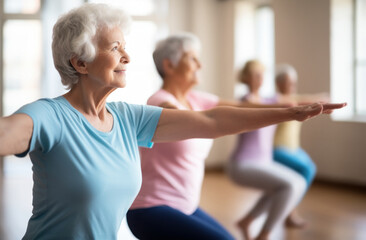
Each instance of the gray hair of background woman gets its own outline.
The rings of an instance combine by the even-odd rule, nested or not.
[[[280,64],[276,66],[276,72],[275,76],[276,82],[280,82],[284,80],[286,75],[288,75],[292,81],[297,81],[298,77],[297,72],[295,69],[295,68],[288,64]]]
[[[80,7],[74,9],[59,18],[53,28],[53,34],[52,49],[54,64],[61,77],[62,84],[66,86],[68,90],[79,81],[79,74],[73,67],[70,62],[70,59],[76,56],[80,61],[90,62],[94,60],[97,52],[97,45],[98,31],[105,27],[109,28],[120,27],[125,34],[131,23],[131,18],[123,10],[116,8],[112,8],[105,4],[84,4]]]
[[[174,67],[176,66],[184,53],[188,51],[193,50],[199,53],[201,49],[201,45],[200,41],[198,37],[190,33],[180,33],[167,37],[166,39],[160,40],[157,44],[155,49],[153,53],[153,59],[157,70],[160,75],[163,79],[165,75],[163,67],[163,61],[166,59],[170,60]]]

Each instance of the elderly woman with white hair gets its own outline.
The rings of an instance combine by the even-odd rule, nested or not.
[[[126,87],[126,67],[130,60],[125,48],[124,34],[131,19],[122,11],[100,4],[85,4],[60,17],[54,26],[52,47],[55,66],[61,76],[62,82],[69,90],[66,94],[52,99],[41,99],[22,107],[12,115],[0,118],[0,156],[15,154],[22,156],[29,153],[33,166],[33,210],[24,239],[115,239],[121,222],[139,191],[142,179],[138,146],[151,147],[153,142],[174,141],[190,138],[211,138],[253,129],[292,119],[302,121],[322,113],[328,113],[336,108],[341,108],[345,104],[316,104],[308,106],[284,109],[254,110],[250,112],[244,109],[218,108],[202,112],[169,110],[151,106],[134,105],[121,102],[107,103],[106,99],[115,89]]]
[[[214,219],[199,207],[201,189],[204,172],[204,162],[212,146],[212,139],[192,139],[190,140],[178,141],[167,143],[156,143],[152,149],[141,149],[142,176],[143,180],[141,189],[130,210],[127,214],[127,222],[133,234],[140,239],[234,239],[231,235]],[[215,95],[193,89],[199,82],[198,72],[201,68],[201,63],[199,59],[199,54],[201,46],[199,39],[194,35],[189,33],[181,33],[170,36],[158,42],[153,55],[156,68],[163,81],[162,88],[152,95],[148,100],[147,104],[167,108],[183,110],[204,111],[220,105],[220,99]]]
[[[278,124],[274,138],[274,147],[273,156],[275,161],[288,167],[299,173],[306,181],[307,188],[308,190],[316,174],[316,166],[310,157],[300,146],[300,139],[301,123],[297,121],[289,121]],[[288,64],[279,64],[276,68],[276,74],[275,78],[278,101],[283,103],[308,104],[315,102],[328,102],[329,100],[328,94],[323,93],[303,95],[297,94],[297,83],[298,77],[297,72],[294,67]],[[305,226],[306,224],[305,220],[300,217],[297,211],[293,210],[286,220],[286,226],[290,227],[301,228]]]

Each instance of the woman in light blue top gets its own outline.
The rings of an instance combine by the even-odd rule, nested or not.
[[[130,60],[125,48],[124,33],[131,19],[122,11],[103,4],[85,4],[61,17],[54,26],[52,49],[55,66],[61,77],[62,82],[69,90],[65,95],[50,99],[42,99],[24,106],[10,116],[0,118],[0,156],[15,154],[22,156],[29,153],[33,166],[33,210],[24,239],[115,239],[121,222],[137,194],[142,182],[138,146],[151,147],[153,142],[175,141],[190,138],[212,138],[254,129],[288,120],[297,120],[302,121],[322,113],[329,113],[336,108],[341,108],[345,104],[319,104],[283,109],[256,109],[216,108],[204,112],[183,111],[147,106],[134,105],[121,102],[107,103],[106,99],[115,89],[126,87],[126,67]]]

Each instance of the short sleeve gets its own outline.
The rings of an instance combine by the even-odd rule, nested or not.
[[[29,149],[25,152],[16,156],[20,157],[24,157],[28,152],[37,151],[44,153],[49,152],[55,144],[57,144],[60,139],[61,135],[61,127],[60,120],[57,114],[56,109],[55,103],[53,103],[51,99],[41,99],[32,103],[25,105],[15,112],[14,114],[18,114],[22,113],[30,116],[33,122],[33,131],[32,135]]]
[[[155,133],[157,125],[159,121],[162,110],[160,107],[144,105],[130,104],[119,102],[121,103],[113,103],[108,106],[115,106],[118,115],[123,114],[127,114],[125,117],[129,119],[130,122],[123,127],[134,128],[133,130],[136,134],[137,141],[139,146],[152,148],[153,144],[152,139]]]
[[[157,125],[159,121],[162,110],[162,108],[153,106],[139,105],[140,110],[136,112],[140,115],[136,118],[137,122],[136,124],[137,128],[137,137],[139,146],[147,147],[151,148],[153,146],[152,139],[155,133]]]

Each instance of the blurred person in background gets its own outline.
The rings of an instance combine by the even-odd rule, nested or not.
[[[204,161],[207,157],[213,143],[212,139],[190,139],[192,140],[179,141],[168,143],[157,143],[151,150],[141,149],[141,159],[143,180],[141,189],[127,216],[127,222],[133,234],[140,239],[233,239],[229,232],[207,213],[199,207],[202,182],[204,174]],[[201,46],[199,40],[195,35],[188,33],[174,34],[158,42],[153,57],[157,70],[163,81],[162,88],[149,98],[147,104],[167,108],[183,110],[204,111],[222,105],[222,101],[215,95],[193,89],[199,82],[198,76],[201,65],[199,54]],[[229,103],[225,101],[225,105]]]
[[[274,146],[273,157],[275,161],[294,170],[300,174],[306,181],[307,190],[308,190],[316,174],[316,166],[308,154],[300,147],[300,139],[301,123],[296,121],[290,121],[278,124],[274,139]],[[301,95],[297,94],[297,86],[298,76],[296,71],[290,64],[280,64],[276,66],[276,74],[275,79],[278,101],[284,103],[289,103],[299,105],[310,104],[316,102],[329,102],[329,98],[327,93]],[[287,227],[302,228],[306,226],[306,221],[300,216],[296,210],[293,210],[289,216],[287,217],[285,222]]]
[[[272,125],[260,129],[239,134],[237,143],[227,167],[228,173],[231,179],[236,183],[243,186],[257,189],[262,191],[262,195],[248,213],[238,222],[238,226],[246,240],[254,239],[249,230],[251,223],[261,215],[266,212],[267,215],[263,226],[255,239],[268,239],[271,232],[278,224],[283,222],[286,217],[289,213],[296,205],[306,189],[306,184],[304,178],[299,174],[293,170],[274,161],[273,160],[273,139],[276,128],[276,125]],[[246,63],[239,74],[239,81],[248,87],[249,93],[242,97],[240,101],[258,104],[277,104],[277,97],[265,98],[260,95],[260,89],[263,83],[263,78],[265,69],[262,63],[255,60],[251,60]]]

